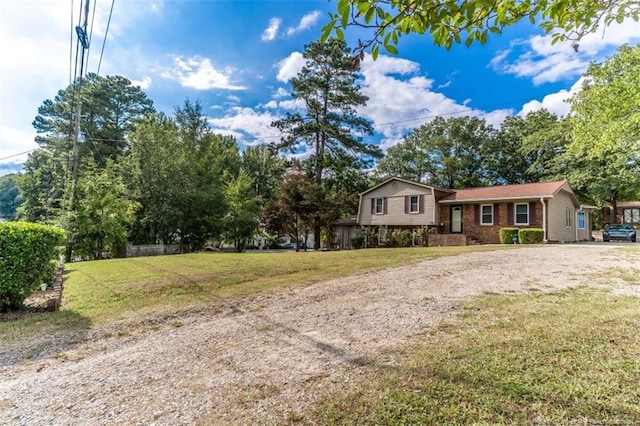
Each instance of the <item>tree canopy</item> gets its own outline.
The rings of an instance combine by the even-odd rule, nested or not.
[[[569,40],[574,42],[574,48],[578,48],[578,42],[585,35],[613,22],[620,22],[629,17],[638,22],[640,14],[640,3],[636,0],[601,1],[566,0],[462,0],[458,1],[436,0],[337,0],[336,12],[330,14],[330,20],[323,29],[322,41],[334,35],[343,40],[348,27],[359,27],[370,31],[371,37],[361,41],[355,52],[361,55],[369,48],[375,60],[381,47],[391,54],[397,54],[397,46],[401,37],[410,34],[429,34],[436,45],[450,48],[454,43],[469,46],[476,42],[486,43],[490,35],[500,35],[505,28],[524,20],[536,24],[552,37],[553,42]]]
[[[640,46],[632,47],[625,45],[620,47],[615,55],[602,63],[592,63],[585,74],[585,79],[582,89],[571,98],[571,140],[568,145],[564,157],[565,162],[573,164],[569,170],[572,183],[579,189],[587,193],[598,203],[609,201],[615,206],[618,200],[634,196],[640,188]]]

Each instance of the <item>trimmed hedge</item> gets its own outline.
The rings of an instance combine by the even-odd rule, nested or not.
[[[506,228],[501,228],[499,234],[501,244],[513,244],[513,238],[519,236],[519,228],[509,227],[504,227]]]
[[[64,242],[65,236],[64,231],[51,226],[22,222],[6,222],[0,224],[0,311],[20,309],[25,299],[35,292],[42,284],[53,280],[55,272],[55,260],[59,254],[59,246]]]
[[[535,244],[542,243],[544,236],[544,230],[540,228],[524,228],[519,230],[518,235],[520,243],[525,244]]]

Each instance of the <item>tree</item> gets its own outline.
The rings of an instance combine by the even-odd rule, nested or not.
[[[51,151],[70,152],[75,138],[75,121],[76,105],[78,101],[82,102],[80,128],[85,138],[79,149],[79,157],[84,160],[93,158],[94,163],[100,167],[104,167],[109,159],[116,160],[123,155],[128,147],[127,139],[141,118],[154,111],[152,102],[139,87],[133,86],[129,80],[120,76],[112,76],[102,77],[95,74],[88,74],[86,78],[75,82],[62,91],[61,89],[53,100],[47,99],[38,109],[38,113],[33,124],[39,135],[36,139],[41,148]]]
[[[232,137],[210,134],[200,104],[187,101],[183,108],[177,108],[175,120],[160,114],[150,116],[141,124],[133,135],[129,162],[130,188],[141,206],[133,233],[136,242],[154,242],[161,241],[166,243],[179,242],[183,250],[193,250],[201,248],[208,240],[222,238],[224,218],[226,211],[224,196],[224,184],[237,178],[240,168],[240,155],[236,141]]]
[[[537,182],[547,179],[556,174],[552,163],[557,156],[562,153],[567,139],[564,135],[568,133],[557,116],[544,109],[527,113],[526,117],[512,116],[506,118],[494,138],[490,140],[486,148],[486,160],[485,168],[492,184],[515,184]]]
[[[225,184],[224,190],[225,200],[227,211],[223,221],[223,235],[226,240],[233,242],[237,252],[243,252],[248,241],[253,237],[257,230],[259,222],[259,215],[261,211],[261,198],[255,194],[254,182],[246,172],[241,171],[236,178]]]
[[[23,200],[19,197],[19,193],[16,181],[20,175],[14,174],[8,174],[0,177],[0,218],[2,218],[11,221],[15,220],[17,215],[16,210],[21,204]]]
[[[495,130],[481,119],[474,117],[461,117],[445,119],[440,117],[411,131],[401,143],[389,149],[386,156],[377,164],[376,175],[380,178],[395,176],[426,183],[448,189],[483,186],[487,185],[489,181],[484,167],[487,147],[489,142],[494,136]]]
[[[96,166],[93,174],[87,173],[78,181],[78,205],[76,210],[71,212],[70,227],[73,231],[73,238],[74,254],[91,259],[101,259],[105,257],[124,257],[125,253],[129,226],[134,218],[137,204],[129,198],[127,189],[117,165],[111,159],[104,168],[100,169]]]
[[[308,177],[298,168],[294,167],[286,177],[274,199],[267,203],[263,212],[262,220],[267,231],[278,234],[284,232],[295,238],[296,242],[296,251],[299,251],[301,237],[306,237],[311,229],[318,223],[323,209],[325,198],[321,186],[313,179]],[[314,234],[315,240],[320,239],[320,234]]]
[[[65,223],[72,227],[80,199],[74,195],[78,180],[83,179],[85,173],[93,176],[108,165],[110,161],[119,162],[128,152],[129,145],[128,138],[144,115],[153,112],[153,105],[141,89],[132,85],[128,79],[118,76],[101,77],[90,73],[86,78],[77,80],[66,88],[59,91],[53,99],[46,99],[39,108],[33,124],[38,134],[36,141],[41,147],[29,156],[25,164],[25,173],[17,181],[24,203],[19,211],[19,216],[27,220]],[[75,123],[78,102],[82,103],[80,129],[84,139],[78,145],[77,163],[72,152],[76,138]],[[70,243],[76,239],[72,228],[68,228],[67,258],[70,258],[73,247]],[[72,173],[75,164],[77,173]]]
[[[640,107],[640,46],[632,47],[625,45],[620,47],[615,55],[601,64],[592,63],[585,74],[585,81],[581,90],[571,98],[571,112],[572,138],[568,145],[565,157],[567,162],[571,162],[570,176],[572,185],[589,193],[598,204],[608,200],[616,209],[618,200],[635,195],[640,188]]]
[[[306,108],[305,115],[290,113],[283,119],[271,124],[285,134],[281,142],[274,147],[279,151],[286,150],[295,151],[300,143],[304,143],[312,150],[314,157],[314,179],[317,184],[321,186],[328,157],[349,156],[353,158],[359,155],[381,156],[381,152],[376,146],[364,143],[361,135],[368,135],[372,133],[371,123],[356,114],[355,107],[364,105],[368,98],[361,93],[357,81],[360,63],[353,61],[349,55],[349,49],[343,40],[331,39],[323,43],[315,42],[306,46],[303,55],[306,61],[305,65],[297,76],[291,80],[294,98],[304,101]],[[320,228],[317,223],[313,231],[319,236]],[[315,238],[317,250],[319,247],[319,238]]]
[[[48,150],[39,149],[31,153],[25,163],[24,171],[16,180],[20,195],[24,201],[17,211],[18,219],[32,222],[53,223],[60,215],[64,206],[64,193],[68,175],[65,161],[60,161],[56,155]]]
[[[241,159],[241,168],[254,181],[256,195],[259,195],[264,202],[273,198],[280,184],[284,178],[286,170],[287,164],[286,160],[275,153],[271,146],[267,145],[259,145],[257,146],[249,146],[243,151]]]
[[[490,34],[501,34],[504,29],[526,19],[539,25],[546,33],[551,34],[553,42],[569,40],[574,41],[574,49],[578,48],[578,42],[583,36],[615,21],[620,23],[629,16],[637,22],[640,15],[640,3],[635,0],[585,2],[581,0],[538,0],[528,1],[514,0],[490,1],[468,0],[453,1],[435,0],[337,0],[337,12],[330,14],[330,21],[323,29],[322,40],[327,40],[333,33],[340,39],[344,39],[344,32],[349,26],[363,28],[373,33],[370,39],[361,42],[355,52],[362,58],[363,52],[370,48],[374,59],[378,56],[381,45],[388,53],[396,54],[400,36],[411,34],[430,34],[435,44],[449,48],[455,43],[471,46],[475,41],[485,45]]]

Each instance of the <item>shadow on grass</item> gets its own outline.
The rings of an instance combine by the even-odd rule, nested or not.
[[[86,341],[91,325],[91,320],[73,311],[62,310],[55,312],[39,312],[27,310],[0,314],[0,367],[4,367],[30,360],[37,360],[60,355],[64,352]]]

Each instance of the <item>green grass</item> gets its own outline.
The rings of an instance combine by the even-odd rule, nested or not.
[[[132,258],[73,263],[66,265],[62,310],[55,313],[37,314],[0,322],[0,342],[52,334],[73,333],[91,326],[135,318],[139,319],[141,315],[172,315],[194,308],[208,306],[220,301],[245,296],[255,295],[278,288],[306,285],[310,283],[355,273],[380,269],[443,256],[455,255],[463,252],[499,249],[495,247],[474,246],[469,247],[375,249],[332,252],[299,252],[202,253],[182,255]]]
[[[640,300],[634,297],[614,296],[603,291],[582,288],[549,294],[537,293],[519,297],[488,295],[469,303],[458,321],[444,325],[431,335],[419,347],[406,349],[398,355],[401,361],[393,365],[373,364],[366,379],[337,395],[328,395],[314,414],[316,422],[330,424],[505,424],[591,422],[623,424],[637,424],[640,420],[640,340],[637,336],[640,325]]]

